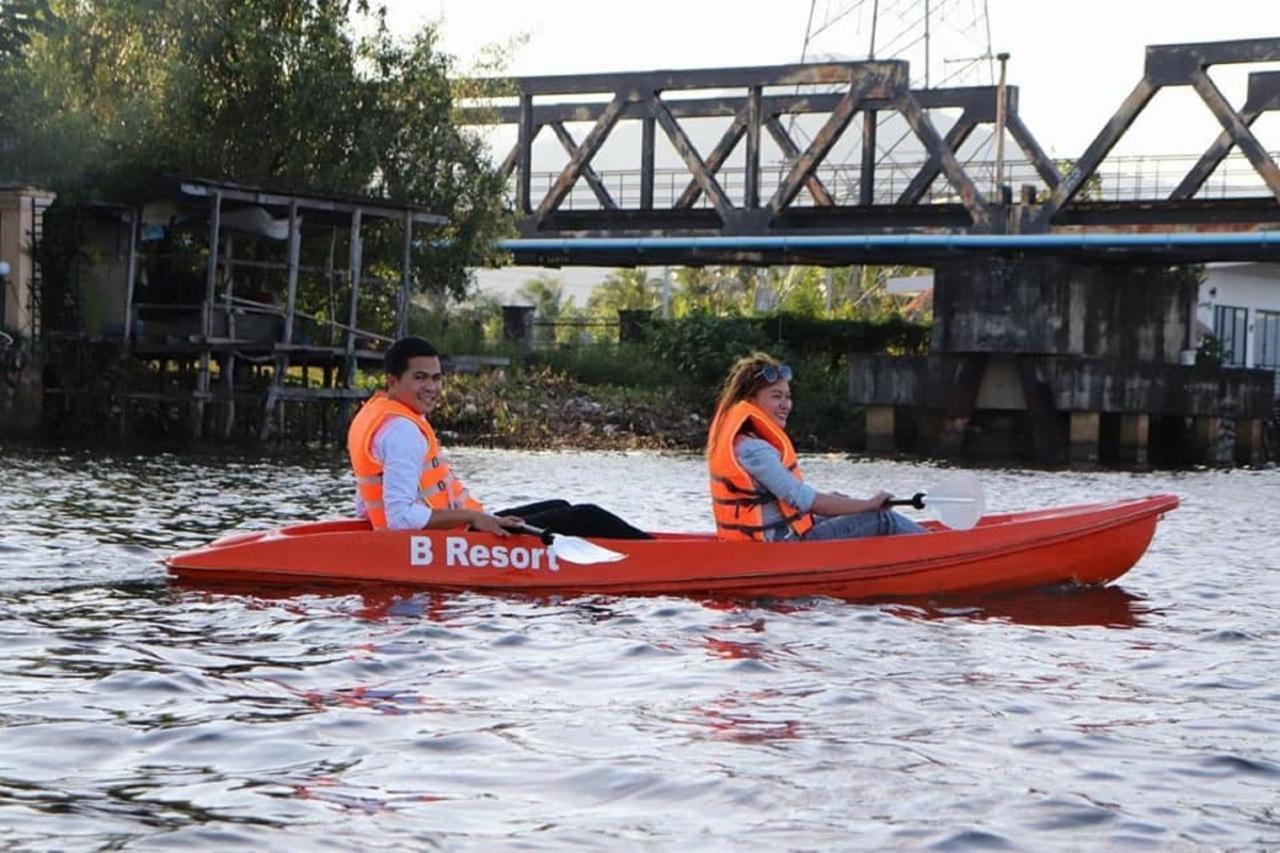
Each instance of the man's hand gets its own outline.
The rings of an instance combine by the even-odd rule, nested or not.
[[[497,516],[477,511],[468,520],[469,526],[473,529],[489,533],[501,537],[508,536],[510,530],[520,528],[524,523],[523,519],[513,516]]]

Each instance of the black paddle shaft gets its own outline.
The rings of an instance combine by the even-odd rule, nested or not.
[[[536,536],[546,545],[551,545],[555,535],[552,531],[527,524],[523,524],[519,526],[511,529],[521,533]]]
[[[918,492],[910,498],[887,500],[883,505],[884,507],[899,506],[909,506],[919,510],[925,508],[925,502],[926,493],[922,492]]]

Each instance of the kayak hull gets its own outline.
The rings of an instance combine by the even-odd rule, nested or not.
[[[789,597],[825,595],[849,600],[1000,592],[1065,583],[1092,585],[1107,583],[1128,571],[1143,555],[1163,514],[1179,505],[1175,495],[1156,495],[1128,500],[986,516],[970,531],[935,529],[928,534],[817,542],[723,542],[708,534],[661,533],[651,540],[595,540],[601,545],[626,555],[621,561],[588,565],[556,560],[536,537],[521,535],[502,537],[471,531],[373,531],[361,520],[334,520],[228,536],[201,547],[173,555],[165,561],[170,573],[187,581],[303,583],[381,583],[438,589],[550,594],[656,595],[660,594]]]

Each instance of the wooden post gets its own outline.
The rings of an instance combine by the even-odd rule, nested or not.
[[[1101,412],[1077,411],[1070,414],[1070,424],[1068,456],[1071,463],[1087,467],[1097,465],[1099,458],[1099,445]]]
[[[1149,451],[1150,417],[1147,413],[1139,414],[1123,414],[1120,419],[1120,425],[1118,455],[1121,462],[1142,469],[1149,468]]]
[[[412,210],[406,210],[404,216],[404,223],[401,270],[401,282],[397,310],[396,333],[397,338],[405,336],[408,330],[411,288],[411,263],[413,224],[413,214]]]
[[[215,296],[222,193],[215,190],[211,206],[208,239],[208,259],[204,300],[202,304],[202,346],[195,398],[193,402],[191,431],[193,439],[203,438],[203,427],[205,404],[210,392],[210,369],[211,353],[210,342],[213,326],[213,304]]]
[[[124,369],[124,388],[125,404],[121,408],[119,431],[121,437],[127,436],[129,431],[128,422],[130,407],[128,400],[131,385],[130,380],[130,368],[131,340],[133,332],[133,307],[138,271],[138,252],[140,217],[140,212],[138,208],[131,210],[130,223],[130,240],[126,279],[126,300],[123,319],[122,350],[122,365]]]
[[[343,377],[343,387],[349,389],[354,383],[356,356],[355,358],[358,297],[362,276],[362,247],[361,234],[362,210],[357,207],[352,214],[349,247],[349,273],[350,289]]]
[[[224,243],[224,263],[223,268],[226,279],[224,291],[224,310],[226,317],[227,339],[233,343],[226,351],[220,362],[222,373],[222,385],[225,396],[224,417],[222,432],[223,439],[230,438],[233,432],[236,414],[235,393],[235,382],[236,360],[234,345],[236,338],[236,329],[234,303],[233,238],[230,233]]]
[[[290,354],[295,319],[301,235],[297,201],[292,199],[289,208],[289,227],[287,241],[287,294],[286,311],[282,333],[284,348],[276,347],[272,380],[268,388],[258,429],[258,440],[263,443],[269,435],[272,414],[277,405],[284,378],[289,368]]]
[[[890,405],[868,405],[866,409],[866,450],[870,453],[892,454],[896,448],[894,436],[895,418],[895,408]]]

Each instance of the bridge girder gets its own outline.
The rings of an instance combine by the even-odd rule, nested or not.
[[[1215,64],[1280,61],[1280,38],[1149,46],[1142,78],[1064,177],[1019,117],[1016,86],[911,90],[905,62],[882,61],[513,78],[502,89],[515,104],[462,108],[461,123],[515,125],[518,138],[500,168],[513,181],[518,228],[523,238],[568,237],[758,236],[843,234],[1206,231],[1271,230],[1280,226],[1280,169],[1249,129],[1263,113],[1280,109],[1280,72],[1262,71],[1249,75],[1247,100],[1239,112],[1223,98],[1206,71]],[[1220,134],[1167,197],[1101,202],[1081,197],[1102,164],[1158,91],[1169,86],[1192,86],[1223,128]],[[1004,127],[1023,152],[1041,185],[1024,184],[1016,201],[1008,188],[981,188],[956,154],[979,126],[997,123],[1001,90],[1005,99]],[[555,256],[517,250],[517,259],[552,264],[860,262],[837,253],[779,252],[775,250],[594,252],[584,249]],[[902,190],[877,200],[874,155],[876,114],[898,112],[924,148],[924,158]],[[638,200],[614,196],[592,162],[621,122],[640,122]],[[1239,148],[1268,190],[1264,196],[1215,199],[1194,198],[1231,150]],[[829,185],[832,148],[859,115],[863,119],[863,155],[856,192]],[[660,128],[689,173],[666,205],[655,200],[655,141]],[[537,198],[532,183],[533,142],[545,128],[551,128],[569,159]],[[691,119],[728,118],[717,141],[703,154],[685,127]],[[784,174],[770,187],[760,149],[766,134],[785,158]],[[805,145],[798,144],[786,120],[802,115],[825,115],[825,122]],[[725,165],[741,147],[745,163],[741,187],[735,198],[721,181]],[[597,207],[568,206],[564,203],[579,180],[589,188]],[[929,110],[960,111],[943,136],[935,130]],[[916,258],[914,253],[878,253],[864,262]],[[949,188],[949,197],[928,197],[939,177]],[[589,123],[590,129],[580,141],[568,128],[571,123]],[[1201,258],[1194,252],[1177,251],[1166,257]]]

